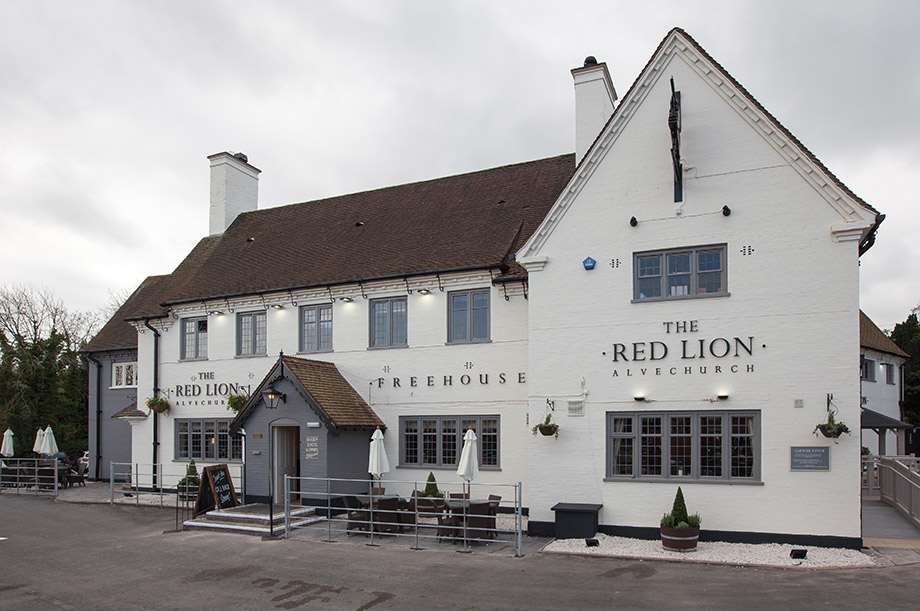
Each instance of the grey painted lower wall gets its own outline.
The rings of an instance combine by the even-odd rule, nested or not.
[[[127,421],[112,419],[113,415],[136,401],[136,388],[112,388],[112,362],[132,362],[137,360],[136,350],[116,353],[96,353],[92,355],[102,366],[97,366],[93,361],[89,361],[88,437],[90,458],[88,477],[96,478],[98,464],[98,476],[103,479],[109,479],[110,462],[131,462],[131,428]],[[101,376],[100,393],[101,399],[97,410],[97,376]],[[99,424],[97,437],[97,418]]]

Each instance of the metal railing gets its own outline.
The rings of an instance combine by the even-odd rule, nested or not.
[[[880,495],[882,500],[896,509],[916,527],[920,529],[920,474],[918,470],[920,466],[920,459],[913,457],[895,457],[883,456],[877,457],[878,479]]]
[[[0,491],[14,491],[18,494],[37,494],[52,493],[56,498],[60,488],[66,486],[67,468],[59,463],[56,458],[3,458],[0,462]]]
[[[116,497],[120,494],[132,499],[136,505],[140,505],[142,497],[152,498],[154,504],[164,508],[167,502],[172,503],[172,497],[178,495],[178,482],[186,476],[188,464],[183,462],[154,464],[150,463],[123,463],[111,462],[109,482],[110,494],[110,505],[114,505]],[[234,486],[238,492],[242,502],[245,503],[245,470],[242,463],[227,463]],[[202,470],[207,464],[197,465],[200,478]],[[152,504],[145,500],[143,504]]]
[[[443,498],[422,496],[428,483],[422,481],[327,478],[284,476],[284,531],[286,539],[294,528],[325,530],[325,540],[334,541],[334,535],[347,536],[359,532],[369,537],[369,545],[376,545],[375,540],[384,534],[411,539],[414,543],[412,549],[421,549],[422,541],[434,543],[446,541],[463,544],[463,551],[471,551],[470,544],[503,542],[512,544],[517,556],[522,556],[523,536],[522,484],[472,483],[439,484]],[[311,505],[324,519],[308,521],[298,526],[293,509]]]

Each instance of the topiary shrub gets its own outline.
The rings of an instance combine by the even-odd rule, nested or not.
[[[671,515],[678,524],[682,522],[687,522],[688,514],[684,498],[680,487],[679,486],[674,501],[671,512]]]
[[[178,485],[181,486],[199,486],[200,480],[196,465],[193,458],[187,466],[186,476],[179,480]]]
[[[435,477],[432,472],[430,472],[426,482],[426,486],[422,495],[423,497],[443,498],[444,494],[438,488]]]

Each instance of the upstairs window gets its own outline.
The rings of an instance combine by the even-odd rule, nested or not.
[[[722,296],[727,295],[726,245],[721,245],[638,253],[634,253],[634,301],[666,300],[699,297]]]
[[[237,321],[237,356],[246,356],[265,355],[267,351],[266,342],[266,311],[257,311],[255,312],[247,312],[238,314]]]
[[[180,358],[183,360],[200,360],[207,359],[208,355],[207,343],[208,329],[208,321],[206,317],[201,317],[197,318],[187,318],[182,320],[181,333],[181,351]]]
[[[868,382],[876,382],[876,361],[865,357],[863,357],[861,365],[861,379]]]
[[[407,301],[405,297],[398,298],[380,299],[370,301],[370,348],[396,347],[407,347]]]
[[[892,385],[896,385],[895,368],[894,364],[889,363],[885,363],[884,366],[885,367],[886,383]]]
[[[305,306],[300,309],[300,352],[324,352],[332,350],[332,304],[327,304],[312,306]]]
[[[490,337],[490,317],[489,312],[490,306],[489,289],[479,289],[475,290],[459,291],[449,293],[448,332],[448,343],[458,343],[487,342]]]
[[[112,363],[112,377],[111,388],[137,388],[137,362]]]

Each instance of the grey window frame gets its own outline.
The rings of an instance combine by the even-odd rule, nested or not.
[[[485,343],[490,342],[491,330],[491,292],[489,288],[482,289],[472,289],[449,292],[447,302],[447,344]],[[487,300],[486,307],[486,326],[484,338],[473,338],[473,314],[474,310],[473,303],[474,295],[485,295]],[[467,296],[467,306],[462,314],[466,319],[466,336],[459,338],[453,336],[454,324],[454,314],[453,301],[456,296]]]
[[[892,363],[884,363],[886,376],[885,374],[886,383],[890,385],[896,385],[895,365]]]
[[[370,300],[368,309],[369,315],[369,330],[368,345],[370,349],[381,349],[408,346],[408,299],[404,296],[399,297],[395,297],[376,299]],[[404,332],[406,340],[404,343],[397,343],[393,341],[393,304],[400,302],[405,304],[405,327]],[[387,303],[387,327],[386,332],[387,338],[385,343],[375,344],[375,322],[374,311],[376,304]]]
[[[726,483],[735,484],[744,483],[761,484],[762,441],[761,412],[757,410],[692,411],[606,412],[605,481],[678,482],[707,483]],[[721,476],[701,476],[702,458],[700,441],[701,435],[700,420],[706,417],[721,417]],[[683,475],[671,474],[671,418],[691,415],[691,473]],[[742,437],[750,437],[753,457],[752,476],[732,476],[732,438],[742,436],[734,434],[732,426],[732,416],[753,417],[752,433]],[[661,418],[661,473],[653,475],[641,473],[642,451],[642,438],[641,421],[642,417]],[[614,439],[632,439],[631,473],[627,475],[613,473]],[[631,430],[627,432],[613,431],[614,418],[631,420]]]
[[[265,356],[267,353],[267,314],[265,310],[254,310],[256,311],[241,312],[237,313],[236,344],[236,356],[242,357],[257,356]],[[252,320],[251,331],[251,344],[252,348],[251,352],[243,353],[242,319],[249,316]],[[256,321],[257,317],[261,318],[265,327],[265,344],[260,352],[257,342],[258,335]]]
[[[333,341],[334,335],[330,334],[329,343],[328,348],[322,346],[321,319],[322,311],[328,310],[330,318],[329,323],[334,334],[334,311],[331,303],[300,306],[298,314],[299,353],[314,353],[329,352],[333,351]],[[316,338],[315,345],[311,347],[305,346],[304,321],[304,316],[306,311],[314,311],[316,314]]]
[[[189,317],[181,319],[180,334],[180,360],[186,361],[201,360],[208,360],[208,353],[207,336],[203,345],[204,350],[204,354],[202,357],[202,344],[200,340],[201,333],[198,329],[198,323],[204,321],[208,328],[204,334],[209,334],[208,316],[199,316],[197,317]],[[189,323],[195,323],[195,328],[194,332],[195,338],[195,353],[192,357],[187,354],[187,343],[186,339],[188,334],[187,327]]]
[[[463,426],[470,422],[475,422],[474,431],[477,436],[477,458],[480,470],[501,470],[501,419],[498,414],[491,415],[429,416],[399,416],[399,467],[426,469],[456,469],[462,452],[464,434],[467,429]],[[422,426],[422,421],[437,421],[437,462],[429,463],[422,462],[421,456],[424,432]],[[484,445],[483,440],[483,423],[487,420],[494,420],[496,424],[495,437],[495,464],[483,464]],[[444,462],[443,457],[444,451],[443,434],[445,422],[450,422],[454,424],[456,463]],[[415,423],[418,437],[417,450],[419,454],[418,462],[413,463],[407,462],[406,451],[407,440],[406,425],[409,421]]]
[[[113,361],[112,364],[110,388],[137,388],[138,384],[138,376],[137,361]],[[133,383],[131,384],[124,383],[129,369],[132,371],[133,377]],[[116,384],[117,376],[116,370],[120,368],[122,369],[122,384]]]
[[[191,418],[189,419],[175,419],[174,424],[174,461],[187,461],[191,460],[211,462],[243,462],[243,443],[242,436],[238,434],[231,436],[229,432],[229,426],[233,418]],[[201,445],[201,455],[196,457],[193,448],[193,433],[192,428],[194,423],[198,423],[200,427]],[[214,437],[214,456],[208,456],[206,451],[208,444],[206,434],[208,424],[213,425]],[[187,452],[184,456],[180,451],[182,436],[187,436]],[[221,456],[222,441],[221,437],[225,437],[227,451],[225,456]],[[180,433],[181,425],[187,425],[188,429],[187,433]],[[226,432],[221,431],[221,424],[226,425],[223,427]]]
[[[877,360],[863,356],[861,364],[861,371],[860,378],[864,381],[875,383],[877,380]]]
[[[727,270],[728,264],[727,243],[637,252],[633,253],[633,267],[632,271],[633,279],[633,303],[719,297],[729,296],[727,281]],[[721,258],[721,291],[714,293],[704,293],[698,294],[700,274],[712,273],[708,271],[699,271],[698,254],[706,251],[719,251]],[[667,255],[689,253],[691,266],[689,271],[690,283],[689,293],[685,295],[668,295],[668,276],[675,276],[684,274],[669,274],[667,270]],[[640,258],[647,258],[659,256],[660,273],[659,287],[661,292],[661,296],[649,297],[640,297],[639,280],[639,264]]]

